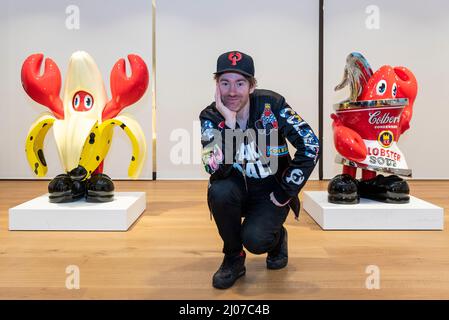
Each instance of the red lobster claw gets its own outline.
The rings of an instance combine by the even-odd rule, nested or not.
[[[334,121],[332,125],[333,129],[334,137],[334,144],[338,152],[344,157],[352,161],[360,162],[366,159],[367,154],[367,150],[365,144],[363,140],[359,134],[353,130],[343,125],[337,115],[331,113],[331,117]]]
[[[52,111],[56,118],[60,119],[64,119],[64,112],[62,102],[59,96],[61,85],[61,76],[59,68],[53,60],[48,57],[45,61],[45,66],[44,73],[40,76],[40,69],[43,58],[43,54],[32,54],[24,62],[22,66],[21,73],[22,86],[26,92],[34,101],[47,107]]]
[[[408,69],[404,67],[395,67],[394,70],[396,75],[398,79],[396,80],[398,85],[397,94],[397,98],[409,98],[409,103],[404,109],[401,115],[400,126],[401,134],[409,129],[413,111],[413,106],[417,93],[417,81],[415,77],[412,72]]]
[[[149,80],[149,74],[148,69],[144,61],[138,55],[130,54],[128,58],[131,67],[132,73],[131,77],[127,77],[125,59],[118,60],[111,71],[110,80],[110,84],[112,97],[105,107],[102,116],[103,120],[110,119],[114,117],[126,107],[138,101],[144,94],[148,86]]]
[[[397,81],[398,87],[397,98],[404,98],[402,97],[408,98],[411,105],[414,103],[417,93],[417,81],[415,77],[411,71],[405,67],[394,67],[394,71],[398,78]]]

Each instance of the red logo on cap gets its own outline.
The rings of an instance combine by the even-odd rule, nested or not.
[[[228,56],[228,58],[231,62],[232,60],[232,65],[235,66],[239,60],[240,61],[242,58],[242,56],[240,52],[231,52]]]

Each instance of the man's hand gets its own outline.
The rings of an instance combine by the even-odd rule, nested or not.
[[[236,123],[236,112],[232,111],[226,107],[223,103],[221,98],[221,94],[217,83],[215,95],[215,101],[217,110],[218,110],[225,119],[225,122],[228,127],[232,129],[235,129]]]

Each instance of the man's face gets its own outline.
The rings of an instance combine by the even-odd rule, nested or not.
[[[249,81],[242,75],[238,73],[231,73],[225,73],[219,76],[218,85],[222,99],[223,104],[232,111],[237,112],[241,110],[249,101],[249,95],[255,90],[250,85]]]

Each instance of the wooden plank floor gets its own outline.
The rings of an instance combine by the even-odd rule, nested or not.
[[[46,191],[48,181],[0,181],[0,299],[383,299],[449,299],[449,236],[447,216],[449,205],[449,181],[410,181],[412,194],[445,208],[445,231],[322,231],[303,210],[299,222],[290,214],[286,224],[289,231],[290,264],[285,270],[271,271],[265,269],[265,257],[248,254],[246,275],[233,288],[223,291],[211,288],[211,277],[221,262],[221,243],[214,222],[210,220],[205,200],[207,183],[203,181],[116,181],[117,191],[147,191],[147,211],[128,232],[8,232],[8,209],[23,202],[40,195]],[[80,268],[80,290],[66,289],[66,268],[71,264]],[[380,290],[368,290],[365,286],[368,265],[377,265],[380,271]],[[305,190],[325,190],[328,182],[310,181]]]

